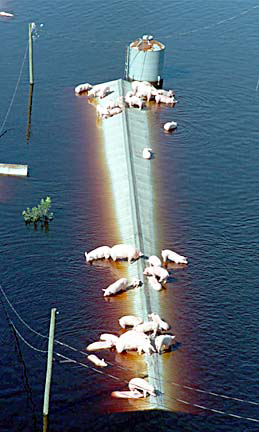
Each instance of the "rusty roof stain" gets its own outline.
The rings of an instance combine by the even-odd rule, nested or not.
[[[132,48],[136,48],[141,51],[156,51],[165,49],[165,45],[158,41],[154,39],[150,40],[142,39],[138,39],[134,41],[130,44],[131,49]]]

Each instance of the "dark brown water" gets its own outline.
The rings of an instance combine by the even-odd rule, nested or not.
[[[152,109],[149,121],[153,123],[154,147],[157,156],[154,161],[159,247],[167,246],[189,257],[189,267],[175,270],[172,281],[160,296],[161,308],[180,342],[179,349],[164,356],[167,403],[164,408],[175,411],[168,420],[168,416],[144,418],[146,427],[155,425],[162,430],[233,431],[256,431],[258,423],[221,415],[208,410],[213,409],[258,420],[258,406],[209,394],[210,392],[255,402],[258,395],[257,382],[258,349],[258,96],[255,91],[259,70],[257,51],[257,26],[259,10],[255,1],[228,3],[191,1],[152,3],[149,8],[136,2],[89,3],[84,7],[79,3],[49,2],[39,5],[26,0],[22,3],[0,2],[1,10],[10,10],[16,14],[13,20],[1,20],[1,93],[0,124],[4,119],[14,91],[27,42],[27,24],[32,21],[45,24],[34,44],[35,73],[30,142],[26,142],[29,89],[26,65],[0,141],[1,163],[29,163],[30,175],[27,179],[0,177],[1,240],[0,245],[1,285],[20,316],[35,330],[44,335],[48,334],[50,307],[58,307],[56,338],[80,350],[106,330],[118,332],[117,317],[131,312],[132,292],[106,303],[100,290],[126,271],[124,265],[86,266],[83,252],[102,244],[115,244],[120,240],[113,207],[111,188],[105,163],[100,130],[96,122],[94,109],[85,99],[74,96],[74,86],[81,82],[103,82],[123,76],[125,48],[130,41],[148,32],[166,44],[164,88],[174,88],[179,102],[175,108]],[[51,430],[88,431],[113,429],[108,413],[146,408],[145,403],[111,400],[110,394],[113,389],[124,389],[132,368],[145,374],[144,362],[137,356],[128,357],[110,352],[107,358],[112,364],[107,372],[112,376],[99,374],[78,364],[62,363],[56,354],[54,363],[51,402]],[[41,421],[46,355],[32,348],[47,350],[46,339],[32,333],[18,318],[3,298],[7,312],[20,334],[31,346],[27,345],[18,335],[16,340],[8,325],[3,308],[0,316],[1,342],[0,419],[1,431],[25,431],[41,429]],[[46,195],[51,195],[55,217],[47,232],[24,226],[21,213],[24,208],[34,206]],[[88,365],[82,354],[57,345],[56,352]],[[131,412],[125,420],[113,420],[120,430],[135,429],[135,416]],[[164,134],[161,125],[172,118],[180,125],[174,134]],[[201,393],[183,386],[206,391]],[[197,404],[207,408],[198,410]]]

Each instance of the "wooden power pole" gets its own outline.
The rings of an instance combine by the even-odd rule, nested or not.
[[[29,65],[30,83],[31,85],[34,84],[33,64],[33,41],[32,37],[33,23],[29,23]]]
[[[45,384],[44,400],[43,409],[43,432],[47,432],[48,428],[48,424],[49,404],[50,393],[51,379],[52,374],[53,352],[54,338],[55,326],[55,322],[56,308],[52,308],[51,310],[51,314],[49,332],[48,350],[47,363],[46,379]]]

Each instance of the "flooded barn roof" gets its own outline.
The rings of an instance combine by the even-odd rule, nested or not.
[[[157,249],[157,238],[155,218],[152,166],[152,162],[145,160],[142,156],[143,148],[150,147],[152,139],[148,122],[148,111],[135,108],[126,108],[119,114],[101,121],[106,161],[110,175],[117,222],[120,232],[122,243],[131,244],[143,252],[146,257],[154,254]],[[134,313],[147,320],[150,312],[160,313],[159,292],[152,289],[144,278],[143,271],[146,266],[146,259],[139,259],[128,267],[129,281],[136,277],[145,283],[142,287],[134,291],[133,301],[134,305]],[[151,408],[157,408],[164,406],[163,395],[163,365],[161,356],[154,354],[150,356],[145,356],[150,382],[159,392],[159,396],[149,398]],[[121,79],[105,83],[111,90],[111,96],[114,100],[125,95],[131,88],[131,84],[127,81]],[[99,99],[98,103],[104,106],[107,102],[107,98]],[[151,377],[155,377],[153,383]]]

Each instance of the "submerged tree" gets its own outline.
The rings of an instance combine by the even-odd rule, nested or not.
[[[41,199],[40,203],[37,207],[33,207],[32,209],[28,208],[22,212],[23,217],[26,224],[33,223],[36,227],[38,222],[40,222],[42,226],[43,225],[48,225],[48,222],[53,219],[53,213],[48,211],[50,210],[51,204],[51,199],[52,198],[48,197],[45,200]]]

